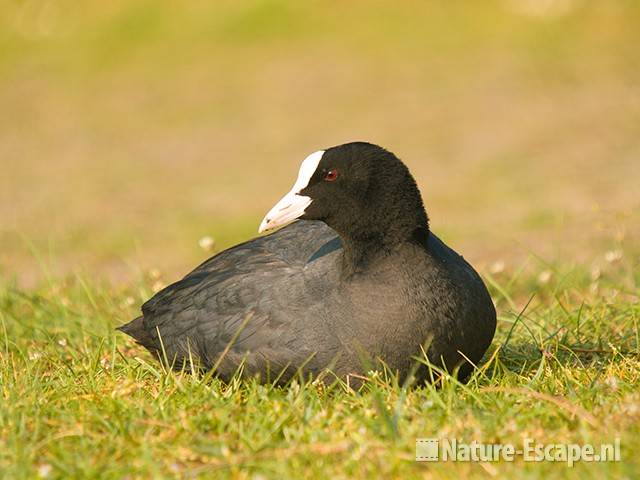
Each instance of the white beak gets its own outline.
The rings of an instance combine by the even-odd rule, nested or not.
[[[259,233],[276,228],[298,218],[304,214],[306,209],[312,202],[312,198],[299,194],[303,189],[308,186],[309,182],[322,158],[324,151],[317,151],[310,155],[302,162],[297,179],[291,191],[284,196],[266,215],[260,225],[259,229]]]
[[[301,216],[305,213],[305,209],[311,204],[312,199],[306,196],[298,195],[293,189],[279,201],[267,214],[261,223],[259,229],[259,233],[270,230],[283,225]]]

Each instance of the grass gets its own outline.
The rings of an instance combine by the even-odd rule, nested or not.
[[[0,274],[19,277],[23,286],[35,286],[41,274],[23,240],[24,235],[41,251],[53,251],[52,273],[60,277],[82,266],[114,281],[132,281],[129,264],[178,274],[201,259],[197,240],[211,234],[222,248],[255,232],[260,219],[289,186],[300,161],[313,151],[353,139],[372,141],[392,149],[409,165],[421,188],[435,228],[476,264],[508,256],[521,263],[531,251],[555,260],[584,254],[587,260],[609,246],[601,246],[602,229],[619,228],[616,216],[629,216],[639,207],[635,179],[640,176],[640,105],[636,87],[640,82],[636,46],[640,41],[640,3],[631,1],[550,0],[561,12],[544,15],[527,13],[532,0],[489,0],[485,2],[375,2],[323,3],[282,0],[249,0],[245,2],[190,2],[188,7],[140,0],[104,2],[90,0],[80,9],[67,0],[1,2],[0,8],[0,201]],[[628,236],[640,234],[638,221],[625,221]]]
[[[640,446],[640,341],[637,267],[628,257],[610,257],[605,269],[591,273],[575,267],[537,273],[528,267],[521,272],[485,274],[500,312],[497,336],[481,368],[465,386],[446,375],[441,385],[406,388],[386,373],[370,373],[364,388],[357,393],[343,386],[296,381],[284,388],[236,380],[225,385],[217,380],[166,371],[145,352],[112,329],[135,314],[138,304],[151,294],[152,277],[127,286],[103,285],[79,275],[26,291],[8,283],[0,289],[0,393],[0,470],[5,478],[150,478],[176,477],[181,478],[292,478],[325,476],[454,478],[462,475],[535,478],[577,475],[586,478],[632,478],[640,463],[634,453]],[[442,437],[521,445],[526,436],[542,443],[609,443],[620,438],[622,461],[611,463],[578,463],[571,468],[562,463],[415,463],[415,438]]]

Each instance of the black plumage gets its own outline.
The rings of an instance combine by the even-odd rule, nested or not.
[[[286,381],[297,372],[316,376],[326,369],[343,378],[350,374],[363,374],[380,359],[391,369],[405,378],[425,344],[430,361],[451,370],[459,366],[462,378],[472,369],[465,358],[476,364],[489,346],[494,335],[496,319],[493,303],[480,277],[466,261],[431,233],[419,191],[406,166],[389,151],[368,143],[357,142],[330,148],[304,163],[294,190],[269,213],[287,221],[294,215],[301,219],[271,234],[240,244],[212,257],[181,280],[162,290],[142,306],[142,316],[119,328],[176,368],[190,367],[192,362],[206,369],[216,368],[216,373],[225,380],[230,378],[241,364],[243,375],[257,375],[264,381]],[[278,219],[266,218],[262,225],[271,226]],[[417,375],[424,377],[424,368]]]

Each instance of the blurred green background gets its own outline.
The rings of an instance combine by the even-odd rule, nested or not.
[[[37,283],[46,269],[59,276],[80,270],[115,281],[127,281],[142,270],[159,269],[170,279],[209,255],[197,243],[205,235],[215,238],[215,251],[255,235],[262,216],[293,183],[300,160],[314,150],[352,140],[368,140],[391,149],[411,167],[422,190],[434,230],[481,269],[504,261],[508,268],[533,254],[546,261],[596,262],[608,251],[638,243],[640,196],[640,1],[524,0],[439,2],[237,1],[208,2],[126,1],[42,1],[2,1],[0,12],[0,273],[26,285]]]

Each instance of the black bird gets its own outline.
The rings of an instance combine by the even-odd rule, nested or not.
[[[496,315],[490,295],[478,274],[466,261],[431,232],[419,190],[407,167],[392,153],[371,143],[353,142],[316,152],[304,159],[294,186],[265,217],[258,232],[274,229],[296,219],[301,219],[273,233],[238,245],[213,256],[182,279],[159,292],[142,306],[142,316],[119,328],[174,368],[212,368],[224,381],[240,370],[244,376],[258,376],[261,381],[285,382],[297,373],[315,376],[328,371],[341,378],[364,374],[381,360],[404,379],[424,348],[431,363],[452,370],[460,366],[459,376],[464,379],[485,353],[495,333]],[[420,369],[417,380],[424,380],[428,371]]]

